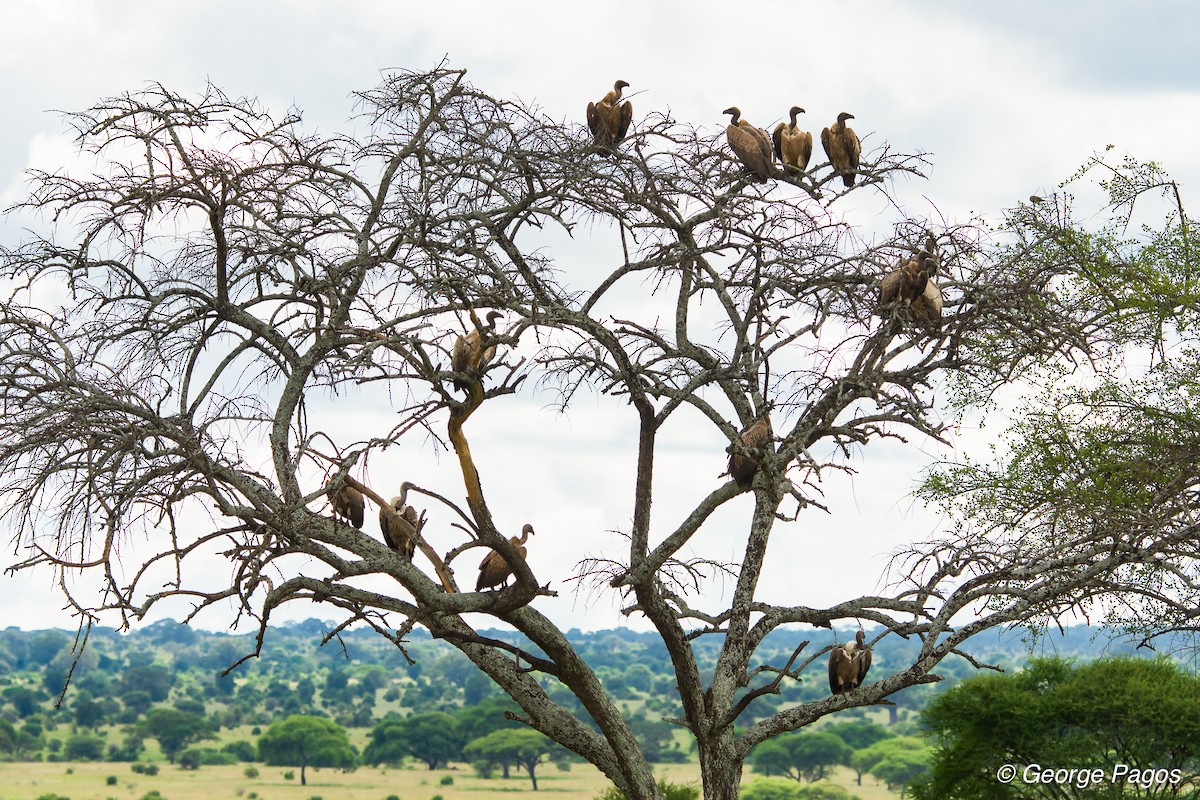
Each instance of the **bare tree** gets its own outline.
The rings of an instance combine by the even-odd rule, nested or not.
[[[516,102],[497,100],[471,87],[460,70],[441,69],[393,75],[359,97],[363,134],[356,138],[304,134],[297,114],[277,119],[251,101],[231,99],[215,88],[193,101],[158,86],[107,101],[71,118],[82,146],[102,163],[98,178],[39,172],[27,208],[45,211],[65,232],[3,250],[3,274],[19,287],[4,305],[0,346],[0,492],[24,560],[12,567],[98,573],[105,587],[98,597],[62,589],[85,625],[109,612],[130,623],[167,598],[188,598],[195,612],[232,601],[264,631],[277,608],[300,600],[337,608],[343,625],[367,624],[398,644],[415,625],[455,645],[520,705],[524,722],[597,765],[629,798],[654,799],[659,790],[628,721],[560,629],[530,603],[554,591],[497,529],[466,434],[471,415],[491,412],[532,377],[567,406],[583,387],[624,398],[639,430],[626,553],[581,563],[577,578],[617,590],[660,633],[676,672],[685,726],[697,741],[706,798],[736,798],[744,759],[754,745],[845,708],[878,703],[900,688],[935,680],[934,667],[982,629],[1065,614],[1084,597],[1114,596],[1128,586],[1127,572],[1186,546],[1178,537],[1119,546],[1113,536],[1045,541],[980,534],[913,546],[892,593],[849,598],[829,608],[775,605],[758,599],[758,583],[774,528],[823,509],[817,481],[826,470],[850,470],[845,455],[882,437],[946,436],[934,385],[964,408],[985,402],[998,387],[1078,364],[1103,365],[1151,323],[1089,271],[1109,256],[1076,230],[1059,202],[1017,208],[999,244],[977,229],[897,216],[886,233],[871,236],[831,211],[851,191],[887,198],[897,176],[919,176],[926,160],[878,146],[864,154],[856,187],[846,188],[827,162],[756,184],[724,150],[723,139],[657,113],[641,119],[614,153],[597,151],[582,125],[557,123]],[[458,500],[415,485],[411,493],[453,510],[468,538],[456,548],[420,525],[414,562],[331,515],[325,493],[349,485],[393,514],[379,489],[351,475],[372,453],[409,436],[442,436],[456,454],[464,491]],[[824,668],[803,642],[786,663],[760,663],[759,647],[769,633],[791,623],[827,627],[846,620],[868,620],[885,633],[921,639],[918,657],[902,669],[877,669],[858,690],[782,709],[737,732],[733,724],[761,697]],[[722,432],[732,456],[756,463],[748,488],[726,479],[667,529],[651,525],[656,435],[677,416]],[[311,425],[307,410],[324,392],[385,383],[399,411],[393,428],[346,443]],[[903,306],[878,307],[879,280],[925,245],[933,236],[944,303],[939,322]],[[617,226],[622,256],[599,275],[554,262],[540,246],[542,230],[600,222]],[[749,490],[755,498],[740,565],[682,554],[715,511]],[[512,567],[512,586],[472,593],[458,574],[491,547]],[[613,319],[599,309],[625,286],[650,287],[664,318]],[[498,357],[467,370],[451,367],[455,341],[472,330]],[[506,622],[534,645],[527,650],[478,634],[465,614]],[[228,587],[188,568],[212,552],[224,555],[236,570]],[[729,607],[710,608],[702,589],[722,570],[735,578]],[[704,636],[722,642],[714,671],[701,673],[692,644]],[[579,698],[587,723],[553,700],[546,686],[558,684]],[[124,548],[142,530],[157,549],[150,557]],[[197,507],[212,521],[202,530],[179,521]],[[760,420],[768,429],[760,444],[741,434]],[[503,310],[506,323],[489,329],[483,310]],[[393,592],[369,588],[368,576],[390,577]],[[697,321],[700,308],[719,315],[718,327]]]

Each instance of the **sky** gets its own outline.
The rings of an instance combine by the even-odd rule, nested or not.
[[[817,131],[848,110],[863,140],[931,154],[928,180],[897,183],[897,198],[915,213],[960,222],[978,214],[989,220],[1031,194],[1049,195],[1091,155],[1112,143],[1118,153],[1158,161],[1180,182],[1185,198],[1200,181],[1200,53],[1200,9],[1190,2],[1054,2],[755,2],[647,2],[570,4],[558,2],[355,3],[66,1],[6,2],[1,38],[0,204],[7,207],[26,193],[25,170],[72,163],[74,146],[58,111],[82,110],[104,97],[160,82],[177,92],[197,94],[209,81],[234,96],[254,96],[277,114],[298,106],[309,130],[353,132],[353,91],[373,88],[387,68],[430,69],[441,63],[467,70],[471,83],[494,96],[518,98],[556,119],[583,122],[584,108],[620,78],[629,82],[637,117],[653,109],[716,131],[727,123],[720,110],[736,103],[753,123],[770,130],[794,103],[809,110],[801,120]],[[564,627],[595,629],[644,623],[620,615],[618,598],[563,582],[580,558],[612,553],[621,541],[610,531],[627,526],[636,431],[632,416],[591,397],[563,415],[548,410],[550,398],[530,388],[492,419],[473,419],[469,433],[499,519],[515,532],[528,520],[538,532],[529,545],[531,568],[560,593],[536,604]],[[989,434],[969,426],[955,433],[953,453],[921,441],[877,443],[855,457],[856,477],[832,476],[823,484],[831,514],[812,514],[776,534],[763,585],[765,600],[823,605],[880,589],[887,556],[903,543],[934,535],[945,521],[912,501],[911,489],[933,459],[985,448]],[[715,485],[725,459],[722,442],[695,441],[686,430],[671,430],[657,464],[656,520],[666,527]],[[48,573],[0,578],[0,627],[72,626]],[[422,485],[453,491],[457,465],[425,441],[383,453],[368,465],[371,479],[385,486],[420,474]],[[717,559],[737,560],[736,546],[722,538],[722,525],[745,524],[751,500],[742,497],[694,547]],[[326,427],[351,436],[363,419],[332,404],[324,409]],[[0,218],[0,242],[14,244],[30,220]],[[320,607],[296,607],[288,618],[327,617]],[[197,623],[220,630],[229,622],[217,615]],[[0,567],[20,560],[11,547],[0,556]]]

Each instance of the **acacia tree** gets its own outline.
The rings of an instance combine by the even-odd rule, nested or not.
[[[944,441],[955,411],[976,407],[1011,382],[1111,366],[1126,345],[1162,340],[1165,309],[1179,308],[1180,286],[1168,269],[1129,292],[1138,246],[1080,230],[1065,198],[1018,206],[992,240],[972,225],[946,227],[896,214],[888,231],[867,234],[830,210],[849,192],[887,197],[895,176],[918,176],[925,159],[880,146],[865,153],[856,185],[847,189],[826,162],[758,184],[743,173],[715,136],[659,113],[643,117],[615,153],[598,152],[580,125],[560,123],[471,87],[461,71],[441,68],[425,73],[396,72],[360,97],[363,133],[355,138],[304,134],[298,115],[278,117],[214,89],[192,100],[158,86],[112,99],[70,118],[99,165],[97,177],[37,172],[27,208],[51,214],[60,231],[3,249],[3,275],[17,285],[0,319],[0,465],[5,513],[28,557],[15,567],[98,573],[105,590],[97,597],[62,589],[85,623],[114,611],[130,622],[170,598],[188,598],[196,612],[233,602],[265,630],[275,610],[290,602],[319,602],[397,642],[417,624],[457,647],[519,704],[521,721],[594,763],[630,799],[660,795],[631,725],[560,629],[530,602],[551,592],[498,529],[466,436],[472,414],[498,413],[531,376],[568,406],[583,387],[617,397],[638,428],[626,552],[581,563],[578,575],[628,596],[627,613],[645,616],[664,639],[679,687],[682,725],[695,737],[706,798],[735,798],[745,756],[755,745],[847,707],[877,703],[903,687],[935,680],[934,668],[982,629],[1059,616],[1085,600],[1114,596],[1134,582],[1148,599],[1180,609],[1171,586],[1149,587],[1143,577],[1169,558],[1191,564],[1197,537],[1153,530],[1136,540],[1067,530],[1050,547],[1001,527],[913,545],[891,590],[822,607],[764,602],[758,584],[774,530],[823,509],[818,480],[871,442],[909,432]],[[360,467],[386,445],[444,431],[462,476],[461,500],[414,487],[458,516],[467,541],[446,549],[444,535],[422,530],[415,563],[330,515],[325,489],[350,485],[379,507],[386,503]],[[820,680],[822,654],[800,644],[787,663],[758,663],[758,645],[782,625],[829,626],[852,619],[922,642],[911,664],[876,669],[858,690],[784,708],[739,731],[734,721],[758,699],[807,674]],[[675,419],[725,437],[733,454],[759,462],[750,487],[722,481],[679,519],[652,518],[657,435]],[[905,309],[877,309],[878,281],[931,232],[946,303],[941,326],[920,326]],[[323,393],[354,385],[385,387],[398,412],[393,428],[358,441],[339,441],[313,424],[305,409]],[[620,252],[600,275],[559,264],[540,233],[602,223],[619,233]],[[714,513],[749,491],[754,497],[739,565],[683,555]],[[455,574],[461,555],[493,547],[513,566],[512,586],[473,593]],[[502,353],[482,375],[451,370],[453,342],[469,329]],[[534,647],[524,648],[480,635],[467,614],[516,628]],[[650,291],[637,316],[614,318],[608,304],[621,290]],[[219,552],[235,567],[228,587],[193,566]],[[709,635],[722,641],[716,665],[702,671],[691,643]],[[711,579],[733,576],[732,600],[722,608],[703,598]],[[748,451],[739,434],[761,419],[769,436]],[[133,531],[145,531],[155,553],[123,549]],[[482,324],[482,309],[504,309],[506,324],[494,330]],[[583,718],[552,699],[565,688],[583,705]],[[182,524],[200,507],[212,525]]]

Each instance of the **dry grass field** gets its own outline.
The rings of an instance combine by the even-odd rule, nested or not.
[[[32,800],[48,793],[75,800],[138,800],[156,789],[165,800],[384,800],[393,794],[401,800],[430,800],[439,795],[445,800],[501,800],[534,800],[547,796],[561,800],[591,800],[609,784],[591,765],[574,764],[569,771],[561,771],[549,763],[538,769],[540,792],[533,793],[527,776],[514,774],[510,779],[481,779],[469,768],[430,771],[422,767],[391,769],[361,768],[348,774],[334,770],[308,770],[308,786],[300,786],[298,768],[292,781],[283,777],[290,768],[255,766],[261,775],[247,779],[243,766],[204,767],[193,772],[163,763],[157,776],[136,775],[126,763],[37,763],[0,763],[0,800]],[[832,778],[863,800],[892,800],[898,796],[867,776],[861,788],[854,785],[854,773],[842,769]],[[694,764],[660,765],[659,775],[673,782],[699,782],[698,766]],[[443,776],[452,776],[453,784],[442,785]],[[107,785],[108,775],[117,777],[116,785]],[[744,784],[755,777],[747,772]]]

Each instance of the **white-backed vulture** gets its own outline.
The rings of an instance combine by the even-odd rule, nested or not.
[[[496,551],[492,549],[479,565],[480,572],[475,589],[477,591],[496,586],[503,588],[507,586],[508,579],[513,573],[509,563]],[[526,523],[522,529],[522,534],[520,538],[514,536],[509,539],[520,556],[524,559],[527,553],[527,549],[524,545],[529,535],[534,534],[534,530],[531,524]]]
[[[738,107],[730,107],[721,113],[731,115],[731,120],[727,128],[727,140],[731,149],[748,171],[756,175],[760,182],[764,182],[771,177],[772,147],[771,139],[765,131],[744,120],[740,120],[741,113]]]
[[[483,337],[479,329],[475,328],[464,335],[460,335],[456,340],[452,354],[451,365],[452,370],[465,376],[453,378],[453,385],[459,390],[465,392],[469,390],[471,383],[479,380],[483,371],[496,354],[496,346],[492,345],[485,350],[483,346]],[[486,315],[485,330],[489,332],[495,331],[495,320],[502,316],[501,312],[493,310]]]
[[[760,449],[770,442],[769,424],[765,415],[757,420],[742,433],[737,443],[729,446],[726,451],[730,453],[728,472],[741,489],[749,489],[759,466],[759,460],[744,451]]]
[[[811,132],[801,130],[797,127],[796,118],[799,113],[804,113],[805,109],[794,105],[789,111],[790,123],[779,123],[773,131],[772,140],[776,157],[785,165],[785,169],[804,171],[811,158],[813,143]]]
[[[622,89],[630,85],[624,80],[617,80],[614,84],[613,90],[608,92],[598,103],[589,102],[587,109],[587,120],[595,145],[610,151],[626,137],[632,118],[632,106],[630,101],[620,102]]]
[[[844,185],[849,188],[854,185],[861,155],[861,144],[859,138],[852,129],[846,126],[845,121],[855,117],[851,114],[843,112],[838,115],[837,122],[830,128],[823,128],[821,135],[821,142],[828,158],[836,171],[842,174]]]
[[[361,491],[343,483],[339,489],[335,490],[332,484],[327,486],[326,495],[332,506],[335,517],[341,517],[354,527],[360,529],[364,523],[365,501]]]
[[[936,259],[923,249],[915,258],[910,260],[885,276],[880,285],[879,296],[879,309],[881,314],[886,314],[889,307],[894,303],[899,302],[905,307],[910,307],[924,293],[927,283],[936,269]]]
[[[416,538],[420,525],[418,513],[413,507],[406,504],[406,496],[412,485],[406,481],[401,484],[401,494],[390,499],[391,514],[386,508],[381,508],[379,514],[380,526],[384,541],[388,546],[411,562],[415,554]]]
[[[910,306],[910,312],[916,321],[936,331],[941,329],[943,305],[943,297],[940,289],[931,277],[926,283],[921,296],[915,299]],[[934,259],[930,259],[931,263],[936,263]]]
[[[871,648],[865,644],[865,631],[859,630],[856,634],[856,641],[842,645],[835,645],[830,652],[828,672],[830,689],[833,694],[845,693],[861,686],[871,665],[872,657]]]

